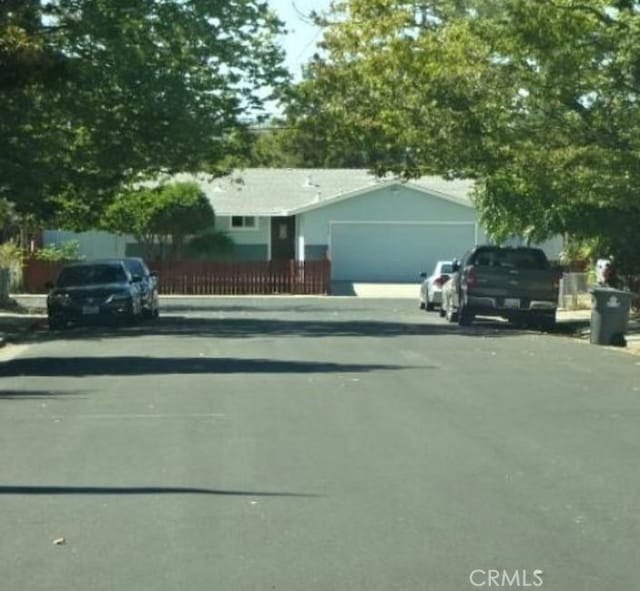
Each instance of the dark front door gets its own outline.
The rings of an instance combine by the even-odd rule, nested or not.
[[[290,260],[295,258],[295,217],[275,217],[271,219],[271,260]]]

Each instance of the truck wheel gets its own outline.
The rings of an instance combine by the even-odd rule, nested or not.
[[[552,332],[555,328],[556,325],[555,314],[544,314],[535,319],[535,324],[541,331],[548,332]]]
[[[526,329],[529,324],[527,320],[522,314],[508,318],[509,322],[514,328],[519,329]]]
[[[466,306],[462,306],[458,312],[458,322],[459,326],[468,326],[472,324],[474,317],[473,312]]]

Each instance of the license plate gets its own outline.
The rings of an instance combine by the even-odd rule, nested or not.
[[[99,306],[83,306],[82,311],[83,315],[92,315],[99,314],[100,308],[99,310]]]
[[[516,298],[505,298],[504,302],[504,306],[507,308],[519,308],[520,306],[520,300]]]

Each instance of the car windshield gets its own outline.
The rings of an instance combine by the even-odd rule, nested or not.
[[[448,263],[444,264],[441,264],[440,269],[440,274],[450,274],[454,271],[453,270],[452,264]]]
[[[68,267],[62,270],[57,282],[57,287],[64,287],[77,286],[123,282],[127,277],[122,267],[115,265],[88,265],[80,266]]]
[[[137,275],[141,277],[146,275],[143,266],[140,261],[133,259],[125,259],[125,265],[129,272],[133,275]]]
[[[471,263],[477,266],[486,266],[517,269],[530,269],[543,270],[549,268],[549,263],[543,252],[537,249],[501,249],[499,250],[481,250],[476,253]]]

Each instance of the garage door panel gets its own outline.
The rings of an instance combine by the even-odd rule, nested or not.
[[[475,224],[425,224],[409,223],[393,224],[361,223],[334,223],[331,227],[331,244],[332,276],[333,280],[362,281],[417,281],[421,271],[430,271],[438,260],[460,257],[463,252],[474,244],[475,234]]]

